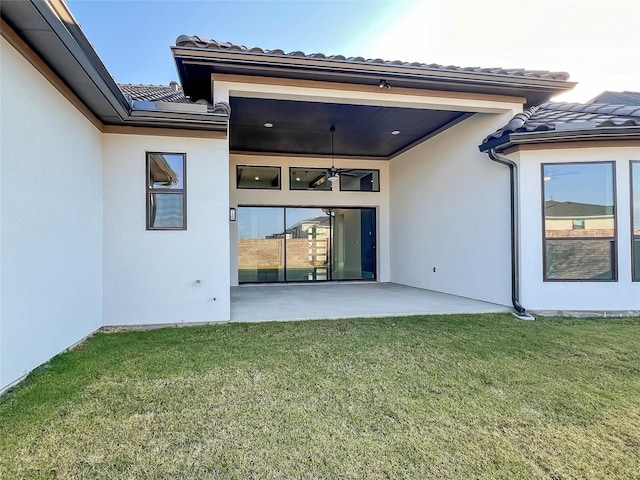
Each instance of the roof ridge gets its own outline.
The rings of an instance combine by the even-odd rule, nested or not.
[[[177,47],[190,47],[202,49],[235,52],[246,54],[268,55],[301,58],[306,59],[315,59],[363,64],[373,64],[389,66],[398,66],[408,68],[416,68],[426,70],[440,70],[492,75],[500,75],[565,81],[569,81],[569,74],[565,72],[553,72],[545,70],[528,70],[521,68],[510,68],[494,67],[490,68],[476,67],[464,67],[452,65],[446,66],[434,63],[414,62],[407,62],[399,60],[384,60],[380,58],[366,59],[360,56],[328,55],[317,53],[306,54],[301,51],[292,51],[288,53],[281,49],[265,49],[258,47],[249,47],[229,42],[224,42],[195,35],[179,35],[175,41]]]

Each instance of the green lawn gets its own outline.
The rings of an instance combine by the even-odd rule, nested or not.
[[[453,478],[640,479],[640,319],[547,319],[525,323],[507,315],[458,315],[260,324],[237,324],[96,335],[78,349],[57,357],[29,377],[20,387],[0,399],[0,478],[120,478],[145,479],[188,478],[286,479],[297,478]]]

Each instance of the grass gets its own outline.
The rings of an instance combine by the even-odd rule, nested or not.
[[[96,335],[76,350],[57,357],[0,400],[0,478],[124,478],[147,479],[172,478],[293,478],[506,478],[587,479],[640,478],[640,318],[614,319],[545,319],[535,322],[521,322],[508,315],[439,316],[259,324],[237,324]]]

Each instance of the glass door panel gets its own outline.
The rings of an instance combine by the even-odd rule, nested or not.
[[[331,280],[356,280],[365,279],[374,280],[376,268],[375,233],[375,209],[369,208],[362,209],[354,208],[333,208],[332,212],[333,224],[333,233],[331,253]]]
[[[286,281],[322,281],[329,280],[329,268],[331,228],[329,209],[315,208],[286,208]]]
[[[239,283],[256,282],[284,282],[284,264],[285,260],[284,243],[284,208],[256,207],[238,207],[238,277]]]

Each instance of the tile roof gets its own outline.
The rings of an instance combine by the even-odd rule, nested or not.
[[[304,59],[337,61],[355,64],[361,64],[387,66],[394,66],[419,69],[427,71],[444,71],[464,73],[471,73],[542,79],[567,81],[570,75],[565,72],[553,72],[542,70],[526,70],[521,68],[507,69],[499,67],[493,68],[446,66],[433,63],[429,64],[417,62],[389,61],[378,58],[374,59],[366,59],[362,57],[346,57],[342,55],[327,55],[320,53],[306,54],[300,51],[286,52],[280,49],[270,50],[257,47],[248,48],[248,47],[227,42],[223,42],[198,36],[180,35],[176,40],[176,47],[191,47],[213,51],[263,55],[279,57],[291,57]]]
[[[504,126],[485,138],[482,143],[484,144],[504,138],[506,142],[508,135],[515,133],[524,133],[563,130],[567,125],[585,129],[596,129],[606,127],[640,127],[640,106],[630,105],[614,105],[597,103],[589,104],[554,102],[547,102],[516,115]]]
[[[161,102],[191,104],[204,103],[204,100],[193,101],[184,95],[182,88],[175,82],[171,82],[169,86],[163,85],[125,84],[118,84],[119,88],[125,96],[135,101]],[[228,103],[224,102],[218,102],[213,105],[207,102],[207,113],[224,114],[230,117],[230,107]]]
[[[191,103],[191,100],[185,97],[181,87],[177,83],[173,83],[168,86],[164,85],[123,84],[118,84],[124,95],[129,97],[133,100],[146,101],[157,101],[177,103]]]

